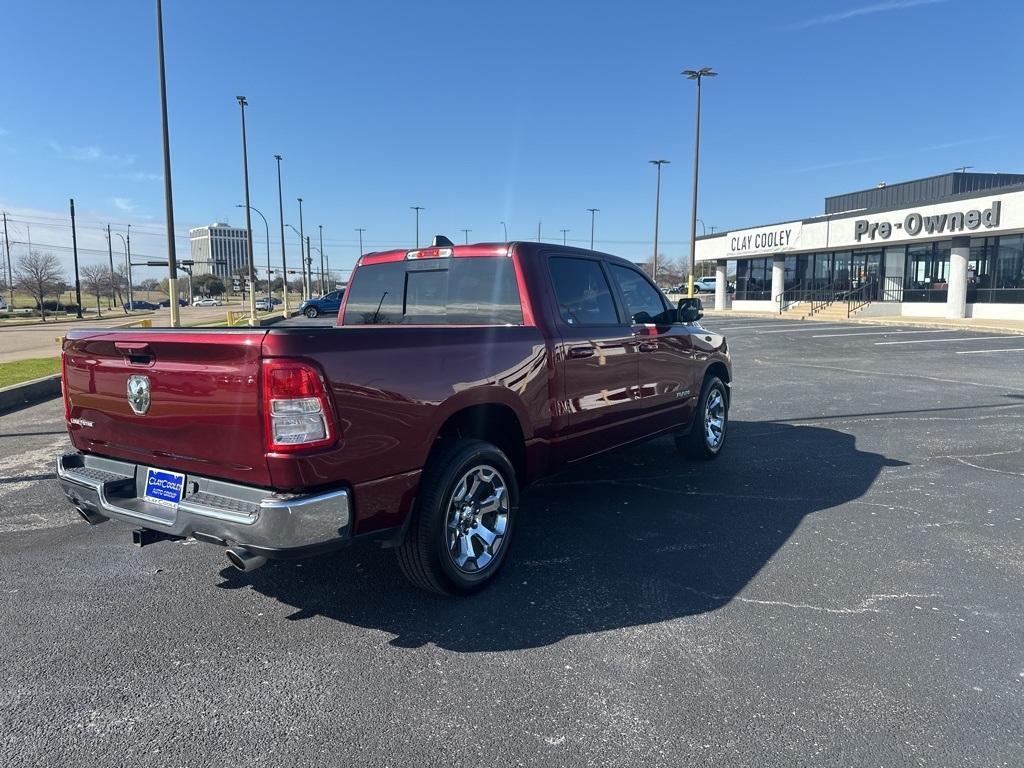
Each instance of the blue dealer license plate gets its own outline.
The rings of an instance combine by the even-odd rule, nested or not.
[[[176,508],[182,498],[185,481],[185,474],[172,472],[151,468],[147,468],[146,481],[144,496],[144,500],[165,506]]]

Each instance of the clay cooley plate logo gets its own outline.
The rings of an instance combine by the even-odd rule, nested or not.
[[[890,238],[895,231],[901,230],[911,237],[924,233],[928,235],[978,230],[982,226],[988,229],[999,227],[1001,206],[1000,201],[996,200],[985,210],[972,209],[965,212],[944,213],[925,216],[917,212],[908,213],[902,222],[872,222],[865,218],[854,221],[854,239],[859,242],[865,237],[870,240]]]

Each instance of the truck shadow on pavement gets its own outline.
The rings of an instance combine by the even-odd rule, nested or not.
[[[429,643],[455,652],[481,652],[540,647],[577,635],[653,623],[716,610],[734,598],[783,546],[805,516],[851,502],[865,494],[883,469],[906,464],[856,449],[854,436],[827,428],[760,422],[732,422],[729,446],[718,460],[708,463],[687,462],[678,455],[670,439],[661,439],[593,459],[537,484],[523,494],[512,556],[498,580],[482,592],[467,598],[443,598],[417,591],[402,579],[392,552],[367,546],[299,562],[273,562],[249,575],[225,568],[223,589],[250,588],[296,608],[291,620],[320,616],[393,634],[392,646],[415,648]]]

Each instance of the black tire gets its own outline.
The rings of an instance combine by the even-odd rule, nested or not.
[[[675,438],[676,448],[687,458],[698,460],[711,460],[717,458],[725,447],[728,429],[729,392],[724,383],[716,376],[710,375],[705,378],[696,408],[693,424],[687,435],[677,434]],[[710,433],[719,435],[717,443],[709,438],[708,422],[716,422],[714,414],[709,412],[709,400],[714,404],[720,402],[721,426],[719,430],[711,428]],[[717,414],[718,406],[711,409]]]
[[[465,439],[449,443],[438,448],[430,460],[421,479],[413,516],[403,542],[397,549],[397,559],[403,573],[412,584],[424,590],[447,595],[466,595],[481,589],[495,577],[507,559],[518,503],[518,486],[513,467],[503,452],[486,441]],[[458,548],[458,523],[454,529],[449,529],[449,518],[456,502],[454,498],[468,475],[482,467],[493,470],[505,491],[504,496],[507,508],[493,512],[493,521],[503,514],[504,525],[501,534],[495,538],[486,565],[473,569],[460,567],[456,562],[458,554],[452,554],[452,547]],[[467,537],[469,550],[482,549],[480,559],[487,553],[487,544],[471,535]],[[492,484],[493,496],[500,496]],[[469,531],[479,530],[476,525]]]
[[[318,308],[311,306],[312,307],[307,307],[304,311],[305,316],[311,319],[317,318],[319,314]]]

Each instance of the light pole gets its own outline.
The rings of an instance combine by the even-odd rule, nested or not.
[[[660,198],[660,185],[661,165],[670,163],[669,160],[660,159],[658,160],[650,160],[649,163],[655,165],[657,169],[656,194],[655,226],[654,235],[654,246],[652,266],[652,277],[657,285],[658,240],[659,236]]]
[[[267,264],[268,292],[268,310],[272,309],[272,295],[271,288],[272,274],[270,257],[269,226],[266,218],[259,209],[249,205],[250,209],[257,213],[264,222],[265,226],[266,238]],[[240,204],[235,207],[242,208],[246,206]]]
[[[503,227],[504,237],[504,242],[508,242],[507,228],[506,221],[502,221],[500,222]]]
[[[288,279],[284,229],[282,184],[281,177],[281,164],[282,156],[279,154],[274,154],[277,165],[278,197],[279,197],[279,213],[281,244],[282,272],[283,286],[283,313],[285,318],[289,317],[288,296]]]
[[[177,328],[180,324],[180,315],[177,300],[177,264],[175,243],[169,138],[164,55],[164,48],[161,0],[157,0],[156,5],[160,94],[161,102],[163,159],[168,258],[168,288],[170,296],[170,325]]]
[[[416,225],[416,248],[419,248],[419,217],[420,211],[425,209],[421,206],[412,206],[409,208],[415,211]]]
[[[540,242],[541,240],[541,221],[538,221],[537,237],[537,241]]]
[[[256,314],[255,303],[255,278],[252,229],[251,222],[251,212],[247,152],[247,143],[245,117],[245,109],[247,102],[245,96],[236,96],[240,108],[241,114],[242,144],[244,177],[244,184],[247,243],[247,266],[249,285],[249,326],[255,326],[259,324]]]
[[[305,241],[303,219],[303,210],[302,206],[303,200],[300,196],[297,200],[299,205],[300,223],[299,235],[300,237],[300,260],[302,268],[303,282],[303,299],[308,301],[311,297],[311,280],[307,279],[307,259],[304,247]]]
[[[601,209],[593,208],[586,209],[591,213],[591,231],[590,246],[590,250],[594,250],[594,240],[595,218],[595,214]]]
[[[131,273],[130,250],[128,242],[121,233],[116,233],[121,240],[125,250],[126,267],[128,279],[128,289],[127,287],[128,303],[129,307],[134,311],[134,306],[131,281]]]
[[[321,263],[320,266],[320,292],[322,296],[326,292],[324,288],[324,279],[325,273],[324,269],[325,265],[325,258],[323,250],[323,226],[318,224],[319,234],[319,245],[320,243],[319,251]]]
[[[465,245],[466,244],[468,244],[468,234],[473,230],[466,228],[460,230],[464,232]]]
[[[566,236],[568,231],[571,231],[568,229],[562,229],[560,230],[563,235],[563,246],[567,245],[566,244]]]
[[[111,227],[109,222],[107,226],[106,238],[108,242],[109,274],[110,288],[109,309],[113,310],[114,304],[116,304],[115,289],[114,272],[112,252],[112,246]]]
[[[695,257],[698,187],[699,165],[700,123],[701,99],[701,82],[703,77],[713,77],[718,75],[709,67],[704,67],[698,70],[683,70],[681,74],[692,80],[696,80],[696,104],[693,183],[691,215],[690,250],[688,262],[688,297],[694,297],[693,284],[693,275],[695,267]]]
[[[359,234],[359,248],[360,256],[364,255],[363,254],[363,233],[366,231],[365,228],[357,228],[356,230]]]
[[[700,223],[702,227],[702,235],[706,235],[707,231],[707,229],[702,219],[698,218],[695,220]]]
[[[76,224],[75,219],[75,208],[73,198],[69,199],[73,245],[73,254],[75,274],[76,300],[78,307],[76,315],[78,319],[82,319],[81,298],[81,289],[79,273]],[[14,306],[14,301],[13,274],[10,268],[10,245],[7,235],[7,221],[5,212],[4,217],[4,230],[5,244],[7,253],[10,284],[11,301],[10,306],[13,311]]]

